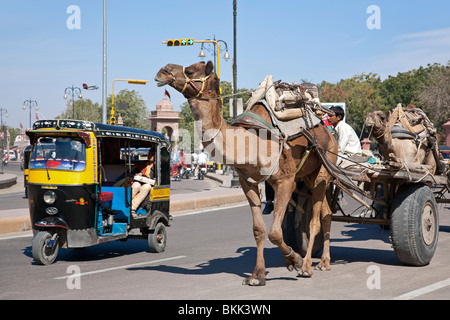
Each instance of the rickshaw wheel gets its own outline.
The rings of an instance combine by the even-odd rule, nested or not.
[[[47,244],[52,237],[52,234],[47,231],[39,231],[35,237],[32,242],[32,255],[36,263],[42,265],[47,265],[52,264],[55,260],[58,254],[59,248],[59,244],[57,240],[50,248]]]
[[[166,229],[163,223],[159,222],[156,226],[154,230],[150,231],[148,235],[148,240],[150,251],[155,253],[159,253],[165,251],[166,244],[167,240],[167,236]]]
[[[437,246],[439,230],[439,218],[437,206],[435,199],[431,190],[428,186],[420,184],[401,185],[395,197],[391,219],[391,237],[395,253],[401,262],[408,265],[421,266],[427,265],[431,261]]]

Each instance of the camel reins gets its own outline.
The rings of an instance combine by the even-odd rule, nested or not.
[[[197,95],[194,97],[199,97],[203,92],[205,85],[205,84],[208,79],[212,74],[209,75],[205,77],[197,79],[191,79],[186,75],[185,71],[185,67],[183,67],[183,74],[185,78],[185,83],[183,88],[180,93],[184,93],[189,83],[197,92]],[[198,81],[202,82],[202,86],[200,90],[195,84],[194,81]]]

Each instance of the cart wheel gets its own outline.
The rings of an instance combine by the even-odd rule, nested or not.
[[[286,244],[290,246],[303,257],[305,257],[309,243],[309,227],[312,216],[312,200],[309,198],[300,198],[293,194],[292,199],[297,203],[301,201],[301,206],[305,213],[306,214],[301,214],[294,209],[293,212],[286,211],[282,225],[283,237]],[[316,236],[313,247],[312,256],[316,256],[323,250],[324,240],[323,231],[321,227],[319,232]],[[311,193],[305,187],[301,190],[306,193]],[[295,216],[297,214],[297,222]]]
[[[150,249],[151,252],[158,253],[162,252],[165,250],[167,238],[166,228],[162,222],[158,222],[154,230],[150,231],[148,235],[148,241]]]
[[[431,260],[437,247],[439,230],[439,217],[436,202],[432,192],[428,186],[420,184],[408,184],[400,187],[395,197],[391,217],[391,237],[395,253],[401,262],[408,265],[421,266],[427,265]]]
[[[32,255],[36,263],[43,265],[47,265],[52,264],[55,260],[58,254],[59,248],[59,244],[57,239],[52,241],[56,241],[52,244],[51,243],[52,234],[46,231],[39,231],[35,237],[32,242]]]

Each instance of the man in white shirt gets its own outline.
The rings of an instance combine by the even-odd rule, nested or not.
[[[197,157],[197,164],[195,170],[195,174],[194,178],[195,180],[198,176],[198,172],[200,165],[205,165],[208,160],[208,156],[205,154],[203,148],[201,152]]]
[[[353,155],[361,155],[361,144],[358,137],[352,127],[346,123],[342,121],[345,116],[345,112],[341,107],[337,106],[332,106],[330,109],[336,114],[333,116],[329,116],[329,122],[333,125],[334,129],[334,135],[337,141],[338,145],[338,153],[340,157],[338,157],[337,165],[340,165],[342,161],[342,157],[347,158]]]

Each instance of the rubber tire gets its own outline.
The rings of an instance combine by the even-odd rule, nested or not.
[[[158,253],[165,251],[166,244],[167,240],[167,234],[166,229],[163,223],[162,222],[158,222],[154,230],[151,230],[149,234],[148,235],[148,241],[149,247],[151,252]]]
[[[423,266],[428,265],[432,258],[437,247],[439,231],[439,216],[436,201],[431,190],[428,186],[421,184],[407,184],[401,186],[396,194],[392,208],[391,221],[391,239],[394,250],[398,258],[403,264],[417,266]]]
[[[286,244],[303,257],[305,257],[309,243],[309,227],[312,216],[312,199],[305,199],[302,207],[306,214],[301,214],[301,220],[297,226],[295,226],[295,208],[293,213],[288,211],[289,207],[288,205],[282,225],[283,238]],[[312,257],[316,257],[322,251],[324,244],[324,234],[321,226],[319,233],[316,236],[313,247],[312,253]],[[293,194],[292,198],[297,204],[297,198],[295,194]],[[311,193],[307,189],[303,188],[303,192]]]
[[[42,265],[47,265],[52,264],[55,260],[58,254],[59,250],[59,245],[58,240],[52,250],[46,248],[46,241],[52,237],[52,234],[46,231],[41,231],[37,233],[32,242],[32,255],[36,263]]]

